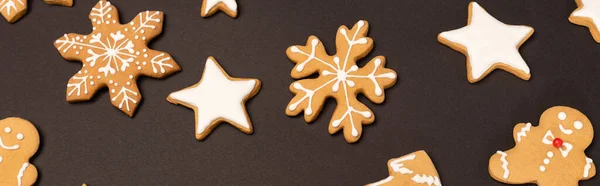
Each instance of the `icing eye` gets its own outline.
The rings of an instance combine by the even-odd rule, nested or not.
[[[583,127],[583,126],[582,122],[578,121],[575,121],[573,125],[574,125],[574,126],[577,130],[581,130]]]
[[[567,116],[565,112],[559,112],[558,117],[560,120],[565,120]]]
[[[24,136],[22,133],[18,133],[17,136],[16,136],[19,141],[22,140],[23,140]]]
[[[6,127],[4,130],[6,133],[10,133],[12,130],[10,127]]]

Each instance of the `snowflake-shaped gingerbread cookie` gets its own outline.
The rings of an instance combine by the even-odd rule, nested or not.
[[[489,172],[494,179],[504,183],[515,184],[536,183],[540,186],[577,186],[580,180],[587,180],[593,177],[596,172],[595,166],[592,160],[586,156],[584,151],[592,142],[594,133],[592,125],[590,121],[584,114],[577,110],[569,107],[561,106],[556,106],[545,111],[540,118],[539,126],[534,126],[530,123],[523,123],[516,125],[513,131],[513,137],[516,144],[514,148],[507,151],[498,151],[490,158],[489,165]]]
[[[74,60],[83,62],[82,69],[75,74],[69,81],[67,85],[66,97],[69,102],[85,101],[91,99],[100,88],[108,87],[112,104],[130,116],[134,113],[142,97],[136,84],[136,80],[140,75],[156,78],[162,78],[180,70],[180,68],[168,53],[150,49],[146,46],[150,40],[162,32],[163,13],[159,11],[146,11],[141,13],[132,21],[126,24],[120,24],[118,11],[109,1],[101,0],[92,10],[89,16],[93,26],[93,31],[90,35],[67,34],[55,41],[55,46],[63,57],[68,60]]]
[[[5,19],[10,23],[12,23],[16,21],[22,17],[27,11],[28,3],[27,5],[27,0],[0,0],[0,12]],[[73,0],[43,0],[48,4],[52,4],[66,6],[72,6],[73,4]]]
[[[352,29],[342,26],[338,29],[336,40],[337,54],[330,56],[325,50],[324,46],[316,36],[309,37],[306,46],[292,46],[287,51],[288,58],[296,64],[291,73],[292,77],[298,79],[305,78],[315,73],[319,74],[319,78],[298,80],[290,85],[290,89],[295,95],[286,108],[286,114],[293,117],[303,111],[306,122],[313,122],[319,114],[326,99],[332,97],[337,101],[337,107],[331,119],[328,132],[332,134],[344,128],[344,135],[347,142],[352,143],[358,141],[362,133],[362,125],[372,123],[376,117],[369,108],[357,100],[356,95],[363,93],[371,102],[381,103],[385,100],[384,90],[395,84],[397,75],[393,70],[384,68],[386,60],[384,56],[377,56],[362,68],[357,67],[356,62],[369,54],[373,47],[373,40],[367,36],[368,28],[367,21],[360,20]]]

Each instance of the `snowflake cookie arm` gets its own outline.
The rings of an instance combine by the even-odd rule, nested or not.
[[[141,73],[143,75],[155,78],[163,78],[181,70],[180,66],[175,62],[171,56],[167,53],[150,49],[143,49],[138,57],[137,61],[135,63],[136,67]]]
[[[146,11],[138,14],[132,21],[128,23],[131,35],[134,34],[134,38],[140,40],[145,41],[146,44],[162,32],[164,16],[164,13],[160,11]]]
[[[356,99],[356,95],[354,94],[350,95],[351,94],[346,91],[343,92],[350,94],[345,96],[340,96],[336,97],[337,106],[332,116],[328,129],[329,133],[333,134],[337,132],[343,128],[344,137],[348,143],[353,143],[359,140],[361,136],[362,132],[362,125],[370,124],[374,122],[375,117],[372,111],[367,107]],[[348,88],[346,84],[344,84],[344,89]]]
[[[358,67],[354,66],[350,68],[346,81],[350,84],[357,85],[354,87],[348,87],[354,89],[350,91],[364,94],[369,100],[373,102],[378,104],[382,103],[385,99],[385,95],[384,90],[394,85],[397,79],[397,75],[395,71],[391,69],[385,68],[386,60],[385,56],[377,56],[369,62],[363,67],[359,69]]]
[[[59,5],[66,6],[70,7],[73,6],[73,0],[44,0],[45,3],[53,5]]]
[[[338,30],[336,37],[336,44],[337,52],[336,57],[338,57],[340,61],[341,70],[348,71],[352,66],[356,65],[356,61],[361,59],[370,53],[373,48],[374,44],[373,40],[367,36],[369,27],[368,21],[360,20],[355,24],[351,30],[345,26],[341,26]]]
[[[0,0],[0,12],[5,19],[10,23],[12,23],[16,21],[22,17],[27,11],[27,0]]]
[[[322,42],[315,36],[310,36],[305,46],[293,46],[288,48],[286,52],[287,56],[292,62],[296,64],[291,72],[291,76],[296,79],[304,78],[313,74],[317,72],[321,72],[326,70],[333,71],[339,68],[339,58],[335,58],[328,55]]]
[[[109,89],[110,94],[110,98],[112,105],[116,107],[131,117],[134,113],[142,97],[140,92],[135,81],[134,77],[130,76],[129,78],[122,78],[110,80],[107,85]]]
[[[119,18],[118,9],[114,6],[108,1],[104,0],[100,0],[92,9],[89,15],[89,19],[91,20],[93,26],[93,30],[100,29],[104,29],[104,25],[116,24],[120,24]]]
[[[331,90],[335,79],[331,78],[320,78],[316,79],[310,79],[300,80],[295,82],[290,85],[290,91],[294,93],[295,97],[291,100],[286,108],[286,115],[291,116],[295,116],[299,114],[304,110],[304,117],[306,122],[311,122],[315,120],[320,113],[327,98],[331,97],[330,91],[319,91],[322,90]]]
[[[91,69],[84,66],[83,68],[70,78],[67,84],[66,95],[66,100],[69,102],[77,102],[90,100],[95,94],[99,89],[106,87],[106,83],[97,76],[90,74]]]

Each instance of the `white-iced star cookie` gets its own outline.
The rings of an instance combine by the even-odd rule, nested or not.
[[[593,37],[596,42],[600,43],[600,33],[599,29],[600,23],[600,1],[596,0],[574,0],[579,7],[569,16],[569,21],[575,24],[584,26],[588,27]]]
[[[196,139],[203,140],[220,122],[227,122],[244,132],[250,134],[253,130],[252,125],[245,108],[245,102],[258,93],[261,85],[259,79],[241,78],[233,78],[228,75],[216,61],[213,57],[209,57],[206,62],[204,72],[199,83],[190,87],[170,94],[167,99],[170,103],[181,104],[187,107],[194,109],[196,116]]]
[[[207,17],[212,15],[218,11],[219,10],[223,11],[224,12],[228,15],[233,18],[236,18],[238,13],[238,6],[236,0],[204,0],[202,5],[201,12],[201,16],[203,17]]]
[[[443,32],[438,35],[438,41],[466,55],[467,57],[467,74],[469,82],[474,83],[482,79],[495,69],[502,69],[511,73],[524,80],[529,80],[531,76],[529,67],[519,53],[518,48],[533,34],[534,29],[528,26],[518,25],[508,25],[501,22],[496,19],[488,13],[482,7],[473,1],[469,6],[469,16],[468,25],[459,29]]]

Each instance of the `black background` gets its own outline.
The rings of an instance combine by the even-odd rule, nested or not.
[[[504,185],[492,179],[488,173],[488,158],[498,150],[513,148],[512,128],[519,122],[537,123],[543,110],[555,105],[567,105],[578,109],[587,115],[593,123],[600,124],[600,65],[600,45],[595,42],[586,28],[569,23],[567,18],[576,7],[574,1],[522,0],[484,0],[478,1],[489,13],[505,23],[531,25],[536,32],[521,48],[520,52],[532,70],[532,80],[524,81],[503,71],[495,71],[479,83],[469,84],[466,77],[465,56],[437,42],[437,33],[466,26],[469,0],[300,0],[239,0],[240,16],[234,20],[221,12],[209,18],[200,17],[201,0],[114,0],[124,24],[144,10],[160,10],[166,13],[164,33],[150,44],[152,48],[170,53],[184,70],[162,81],[144,77],[138,82],[144,98],[135,116],[131,119],[111,105],[106,90],[99,92],[92,101],[75,104],[65,102],[66,81],[80,68],[81,63],[65,61],[53,47],[53,41],[66,33],[88,34],[92,31],[88,14],[97,1],[89,0],[76,0],[73,8],[46,5],[40,0],[29,0],[29,12],[14,25],[0,20],[0,118],[15,116],[26,118],[36,125],[42,137],[40,149],[32,161],[40,172],[38,185],[80,185],[85,182],[91,185],[359,185],[377,181],[388,176],[386,161],[422,149],[427,151],[435,163],[444,185]],[[339,25],[351,26],[361,19],[369,21],[371,28],[369,34],[375,41],[375,48],[368,58],[384,54],[388,60],[387,67],[396,70],[399,76],[397,84],[386,91],[386,102],[378,106],[361,97],[361,101],[373,110],[377,119],[373,125],[366,126],[361,140],[355,144],[347,144],[341,134],[328,135],[327,128],[336,103],[328,101],[319,119],[307,125],[302,118],[285,116],[285,107],[293,96],[287,88],[293,80],[289,75],[293,66],[284,53],[290,45],[305,44],[309,35],[316,35],[323,41],[331,54],[335,53],[334,38]],[[252,77],[261,79],[263,86],[258,95],[246,104],[256,131],[250,136],[227,124],[221,124],[205,141],[197,141],[194,136],[194,110],[168,103],[165,99],[169,93],[198,83],[207,56],[215,56],[226,71],[234,77]],[[600,161],[600,149],[596,141],[587,150],[587,156]],[[584,186],[600,185],[597,177],[580,183]]]

